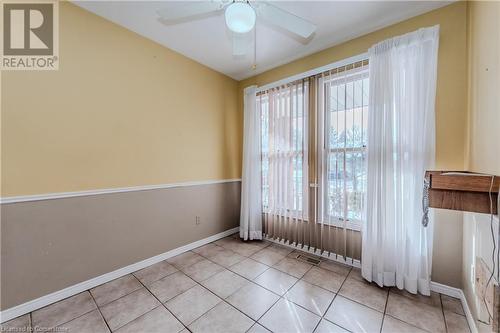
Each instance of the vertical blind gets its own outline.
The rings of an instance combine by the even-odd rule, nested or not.
[[[358,258],[360,254],[360,237],[359,230],[362,222],[363,200],[366,184],[365,152],[368,105],[368,61],[360,61],[311,77],[258,93],[257,107],[261,114],[262,144],[262,183],[264,232],[266,236],[299,246],[346,258]]]
[[[271,90],[258,96],[257,102],[260,109],[262,124],[262,176],[264,233],[280,239],[285,239],[293,243],[304,243],[306,228],[302,225],[308,218],[308,118],[308,82],[301,81]]]

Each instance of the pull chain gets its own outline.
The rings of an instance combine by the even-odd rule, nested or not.
[[[252,70],[256,70],[257,66],[256,61],[257,43],[257,36],[256,29],[257,25],[255,22],[254,31],[254,57],[253,61]]]

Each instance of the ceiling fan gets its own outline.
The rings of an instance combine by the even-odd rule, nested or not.
[[[157,13],[160,17],[160,21],[165,24],[175,24],[208,15],[215,14],[219,14],[224,11],[226,26],[232,32],[233,40],[233,55],[244,55],[247,48],[249,39],[244,37],[254,29],[257,17],[268,23],[288,31],[296,35],[305,39],[309,38],[316,30],[316,25],[304,19],[264,1],[248,1],[210,0],[212,1],[194,2],[188,2],[175,8],[158,10]]]

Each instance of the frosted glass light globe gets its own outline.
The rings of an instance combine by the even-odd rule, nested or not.
[[[240,2],[234,2],[226,8],[225,13],[225,19],[227,27],[232,31],[238,33],[246,33],[253,29],[256,19],[256,14],[254,10],[248,3]]]

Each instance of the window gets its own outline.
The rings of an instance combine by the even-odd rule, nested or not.
[[[360,229],[363,211],[363,202],[366,185],[366,157],[368,97],[368,67],[366,63],[358,63],[335,70],[320,80],[323,97],[323,113],[324,124],[323,155],[322,191],[323,223],[336,225],[346,222],[350,229]]]
[[[273,221],[289,223],[289,218],[297,220],[308,220],[308,215],[314,213],[313,220],[317,223],[359,230],[363,217],[363,203],[366,186],[366,156],[368,101],[368,61],[361,61],[329,71],[320,75],[295,82],[259,93],[257,99],[257,106],[261,116],[261,123],[263,211],[266,218],[271,216]],[[309,98],[314,98],[314,102],[309,104]],[[309,207],[315,208],[309,213]]]

